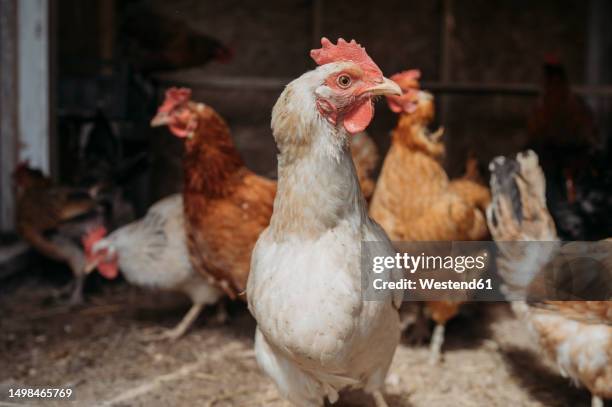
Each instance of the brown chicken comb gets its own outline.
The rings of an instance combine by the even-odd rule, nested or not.
[[[364,71],[370,75],[378,76],[382,76],[382,72],[366,52],[365,48],[358,44],[354,39],[348,42],[341,38],[337,42],[336,46],[324,36],[321,40],[322,48],[311,50],[310,55],[313,60],[319,65],[343,61],[349,61],[358,64]]]
[[[175,87],[171,87],[166,91],[164,103],[159,107],[158,112],[169,112],[173,110],[176,105],[187,102],[191,99],[191,95],[192,93],[191,89],[185,87],[179,88]]]

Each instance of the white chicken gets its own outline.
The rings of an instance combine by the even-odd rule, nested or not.
[[[322,406],[326,396],[333,404],[343,388],[361,388],[372,395],[378,406],[386,406],[382,392],[386,375],[400,337],[398,311],[402,298],[402,292],[385,291],[377,301],[364,301],[361,290],[361,246],[363,241],[379,241],[388,256],[395,253],[383,229],[369,218],[348,145],[348,138],[366,128],[374,115],[372,98],[378,95],[400,94],[401,90],[395,83],[387,79],[360,45],[340,39],[336,46],[323,37],[322,49],[310,51],[319,67],[288,84],[273,108],[272,129],[279,151],[278,166],[279,182],[270,225],[260,236],[253,252],[247,290],[249,309],[257,321],[255,351],[258,364],[273,380],[282,396],[298,406]],[[390,278],[399,279],[397,270]]]
[[[127,281],[137,286],[182,292],[191,298],[193,305],[177,326],[158,335],[150,335],[149,339],[176,339],[182,336],[196,319],[205,306],[215,304],[223,295],[221,291],[207,283],[204,278],[193,270],[187,250],[183,217],[183,199],[179,193],[161,200],[152,206],[142,219],[131,223],[116,230],[104,238],[105,231],[100,229],[91,231],[84,241],[88,261],[87,270],[91,271],[97,267],[102,275],[108,278],[115,278],[119,267]]]

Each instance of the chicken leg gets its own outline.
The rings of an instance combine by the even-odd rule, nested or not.
[[[372,392],[372,395],[374,399],[376,407],[388,407],[388,404],[387,404],[381,391],[379,390]]]
[[[437,364],[440,360],[441,349],[444,341],[445,324],[436,324],[431,339],[429,352],[429,364],[433,366]]]
[[[448,321],[458,314],[459,308],[461,302],[445,301],[430,301],[426,302],[426,305],[431,314],[431,318],[435,321],[436,325],[430,343],[430,351],[429,364],[434,365],[440,361],[441,348],[444,342],[445,332],[445,326]]]
[[[604,407],[604,404],[602,398],[598,397],[599,396],[592,395],[591,407]]]
[[[161,333],[145,334],[142,339],[146,341],[171,340],[172,341],[176,340],[183,336],[200,314],[205,304],[195,303],[192,306],[182,319],[174,328],[162,331]]]
[[[74,306],[82,304],[84,299],[83,296],[83,289],[86,276],[79,274],[75,276],[74,283],[71,292],[69,303],[72,306]]]

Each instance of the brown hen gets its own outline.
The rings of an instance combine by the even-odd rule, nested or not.
[[[13,175],[17,192],[17,231],[34,249],[44,256],[56,261],[68,264],[75,278],[75,282],[70,300],[71,304],[77,304],[83,301],[82,292],[85,276],[85,256],[80,244],[80,240],[90,229],[103,223],[103,217],[100,212],[98,204],[89,191],[56,185],[40,171],[31,168],[26,164],[19,164]]]
[[[233,142],[229,127],[217,112],[209,106],[191,101],[191,90],[173,88],[168,90],[164,101],[151,125],[167,125],[174,135],[185,138],[185,155],[183,161],[185,182],[183,194],[188,246],[194,268],[206,277],[210,283],[221,288],[233,300],[245,291],[252,250],[260,233],[267,227],[271,217],[276,189],[276,182],[253,173],[246,167]],[[366,187],[373,190],[373,182],[370,178],[370,172],[376,164],[376,147],[366,133],[360,133],[353,149],[353,156],[359,157],[355,161],[360,178]]]
[[[183,159],[184,175],[184,188],[183,192],[187,246],[194,269],[205,276],[209,282],[221,288],[230,298],[235,299],[245,290],[250,266],[251,253],[258,236],[268,225],[272,213],[276,182],[255,174],[247,168],[235,147],[227,124],[210,106],[190,101],[190,89],[169,89],[165,99],[151,125],[167,125],[174,135],[185,138],[185,154]]]
[[[488,189],[471,179],[473,171],[461,180],[450,181],[440,162],[446,150],[441,139],[443,128],[431,133],[427,126],[434,120],[434,102],[432,94],[419,90],[419,71],[412,70],[391,76],[403,88],[404,96],[387,98],[390,108],[399,115],[398,123],[392,134],[392,144],[384,162],[370,206],[370,214],[395,241],[460,241],[485,239],[488,235],[484,212],[490,198]],[[425,304],[437,325],[431,343],[431,363],[438,361],[446,322],[457,314],[460,303],[448,301],[429,301]],[[422,336],[423,319],[417,318],[416,330]]]

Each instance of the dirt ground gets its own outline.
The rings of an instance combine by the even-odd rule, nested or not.
[[[278,398],[274,385],[258,369],[252,348],[255,324],[243,304],[230,304],[230,320],[225,325],[215,322],[215,309],[207,310],[188,334],[176,342],[143,342],[143,335],[159,328],[169,328],[178,321],[189,306],[187,300],[178,295],[145,291],[122,282],[103,283],[92,275],[87,285],[85,305],[70,309],[58,294],[61,284],[40,273],[23,274],[0,282],[0,406],[185,406],[289,406]],[[587,391],[575,388],[543,363],[522,324],[513,317],[506,303],[469,305],[466,312],[448,325],[443,360],[436,368],[427,364],[427,347],[403,344],[398,348],[387,382],[387,401],[391,407],[451,406],[590,406],[590,396]],[[17,400],[8,398],[8,388],[25,386],[48,387],[71,387],[76,394],[72,401]],[[339,406],[374,406],[373,400],[359,392],[342,395]]]

